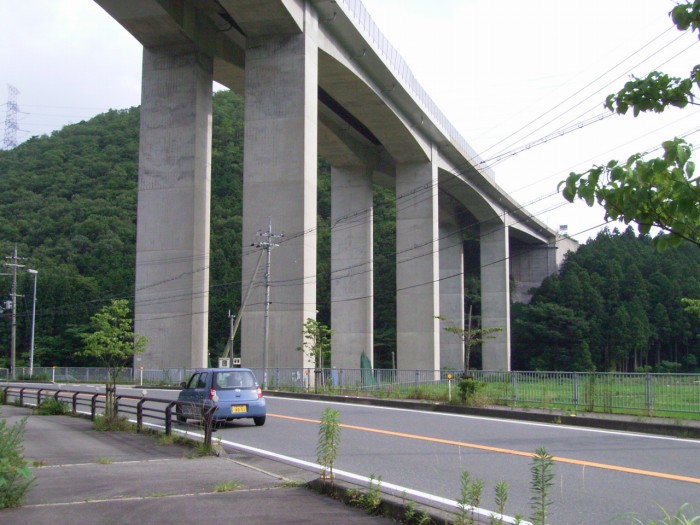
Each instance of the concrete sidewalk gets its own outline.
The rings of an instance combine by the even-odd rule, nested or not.
[[[24,417],[28,417],[25,435],[25,457],[32,465],[36,482],[21,508],[0,510],[0,522],[4,525],[49,524],[55,525],[110,524],[191,524],[205,521],[218,524],[285,524],[302,523],[306,525],[391,523],[395,521],[368,515],[332,499],[318,494],[300,485],[317,477],[314,473],[255,456],[234,453],[224,457],[188,458],[189,448],[176,445],[162,445],[152,436],[128,432],[98,432],[93,430],[91,421],[80,417],[32,415],[31,409],[5,405],[0,408],[0,417],[10,425]],[[238,484],[239,488],[230,492],[214,492],[217,485],[230,482]]]

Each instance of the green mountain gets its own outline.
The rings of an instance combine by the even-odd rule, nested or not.
[[[39,270],[36,328],[35,361],[38,366],[89,364],[73,355],[81,346],[80,334],[86,331],[89,317],[114,297],[133,300],[138,159],[139,108],[104,113],[88,121],[68,126],[47,136],[34,137],[12,150],[0,151],[0,249],[3,255],[11,255],[15,242],[24,265]],[[215,93],[213,101],[210,302],[210,352],[215,356],[221,352],[228,338],[228,311],[236,312],[240,303],[243,133],[243,100],[232,92],[223,91]],[[383,299],[376,312],[378,326],[387,326],[378,332],[378,359],[390,362],[389,348],[394,346],[393,199],[388,191],[378,188],[375,199],[377,205],[377,273],[385,277],[374,286]],[[330,174],[329,166],[319,159],[318,236],[319,240],[318,281],[319,319],[328,325],[330,318]],[[32,277],[20,270],[18,309],[18,364],[27,362],[31,314]],[[6,313],[0,320],[0,341],[10,341],[10,316]],[[0,298],[5,302],[11,294],[10,278],[0,278]],[[10,352],[0,353],[0,368]]]
[[[0,152],[0,255],[9,257],[16,242],[22,265],[39,270],[35,362],[37,366],[93,365],[75,355],[83,345],[79,335],[87,330],[89,317],[114,297],[133,300],[138,156],[139,108],[108,112],[45,136],[33,138],[11,150]],[[513,306],[513,365],[515,369],[598,370],[696,370],[700,356],[700,320],[683,310],[680,297],[700,298],[700,249],[689,244],[661,253],[654,250],[648,237],[637,237],[631,231],[602,233],[568,258],[558,275],[550,276],[535,293],[532,304]],[[243,142],[243,100],[228,90],[214,94],[212,165],[210,299],[210,351],[215,357],[223,350],[229,331],[228,311],[237,312],[240,299],[241,210]],[[377,187],[374,195],[375,313],[375,366],[390,367],[395,346],[395,202],[391,191]],[[320,322],[330,324],[330,167],[319,158],[317,298]],[[18,366],[27,362],[31,320],[32,276],[20,270],[18,284]],[[465,231],[465,307],[472,305],[475,319],[479,317],[479,272],[478,241]],[[0,319],[0,368],[9,360],[10,322],[6,311]],[[11,291],[10,277],[0,277],[0,301],[8,301]],[[471,362],[478,367],[478,353]]]

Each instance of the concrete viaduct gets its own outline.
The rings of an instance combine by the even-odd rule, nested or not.
[[[482,326],[503,328],[483,349],[483,369],[508,370],[510,366],[510,289],[512,276],[520,296],[555,270],[564,252],[559,236],[527,213],[496,184],[493,175],[420,86],[401,57],[381,33],[359,0],[94,0],[143,44],[143,63],[137,225],[135,330],[150,337],[149,349],[134,365],[147,368],[206,367],[208,346],[209,233],[212,92],[214,80],[244,96],[243,294],[250,284],[260,252],[251,247],[270,224],[287,235],[273,253],[274,272],[269,321],[269,351],[263,364],[265,295],[256,284],[242,323],[242,361],[249,367],[299,367],[311,365],[300,351],[303,323],[316,315],[316,224],[317,156],[325,158],[332,165],[331,324],[333,331],[332,366],[359,369],[361,353],[373,356],[373,183],[396,189],[397,368],[419,369],[462,368],[462,342],[441,329],[440,314],[461,327],[464,321],[463,231],[480,238]]]

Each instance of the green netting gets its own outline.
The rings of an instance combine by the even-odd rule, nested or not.
[[[363,351],[361,355],[360,363],[362,378],[362,383],[364,387],[370,386],[374,384],[372,365],[370,360]]]

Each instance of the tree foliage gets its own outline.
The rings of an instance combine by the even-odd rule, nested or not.
[[[81,334],[84,342],[83,356],[95,358],[108,368],[109,380],[106,388],[105,418],[112,423],[117,417],[116,404],[116,383],[123,370],[134,355],[144,351],[148,341],[147,337],[133,332],[130,310],[127,300],[114,300],[109,304],[103,307],[101,311],[93,315],[91,319],[92,332]]]
[[[303,346],[297,349],[305,354],[311,361],[316,369],[321,369],[329,362],[331,347],[331,336],[333,332],[330,328],[320,321],[308,317],[303,326],[303,332],[304,342]]]
[[[657,227],[672,235],[655,237],[655,242],[659,248],[678,246],[683,239],[700,245],[700,179],[695,174],[695,163],[691,160],[692,146],[680,137],[662,143],[663,155],[646,161],[643,152],[632,155],[624,163],[614,159],[603,165],[598,165],[583,173],[572,173],[560,185],[564,198],[571,202],[579,198],[591,207],[596,201],[604,207],[607,218],[627,223],[636,222],[641,233],[648,234],[652,227]],[[635,117],[644,112],[662,112],[671,106],[681,108],[696,104],[694,91],[700,86],[700,65],[696,65],[685,78],[673,77],[661,72],[651,72],[644,78],[633,78],[618,92],[607,97],[605,103],[606,109],[619,114],[625,114],[631,109]],[[699,31],[700,27],[700,0],[687,0],[673,8],[670,14],[673,22],[679,30]]]
[[[462,328],[454,324],[454,322],[443,316],[436,316],[437,319],[448,322],[448,326],[443,329],[447,332],[456,335],[462,342],[464,346],[464,370],[470,370],[470,360],[472,352],[483,343],[485,339],[495,338],[495,333],[502,332],[503,328],[482,328],[477,326],[473,326],[472,319],[468,320],[466,328]]]
[[[147,337],[133,332],[130,310],[127,300],[114,300],[109,304],[103,307],[101,311],[92,316],[91,321],[92,331],[83,335],[84,346],[83,355],[97,359],[110,369],[110,373],[115,380],[119,373],[133,356],[144,351],[147,344]]]
[[[604,230],[574,253],[569,254],[559,272],[547,278],[534,292],[530,305],[516,304],[512,310],[512,368],[523,370],[626,371],[662,371],[677,370],[696,371],[700,350],[700,341],[696,336],[700,328],[700,317],[692,315],[684,306],[683,298],[700,296],[700,251],[695,245],[684,243],[674,250],[661,253],[655,249],[649,236],[638,236],[629,228],[624,232]]]

